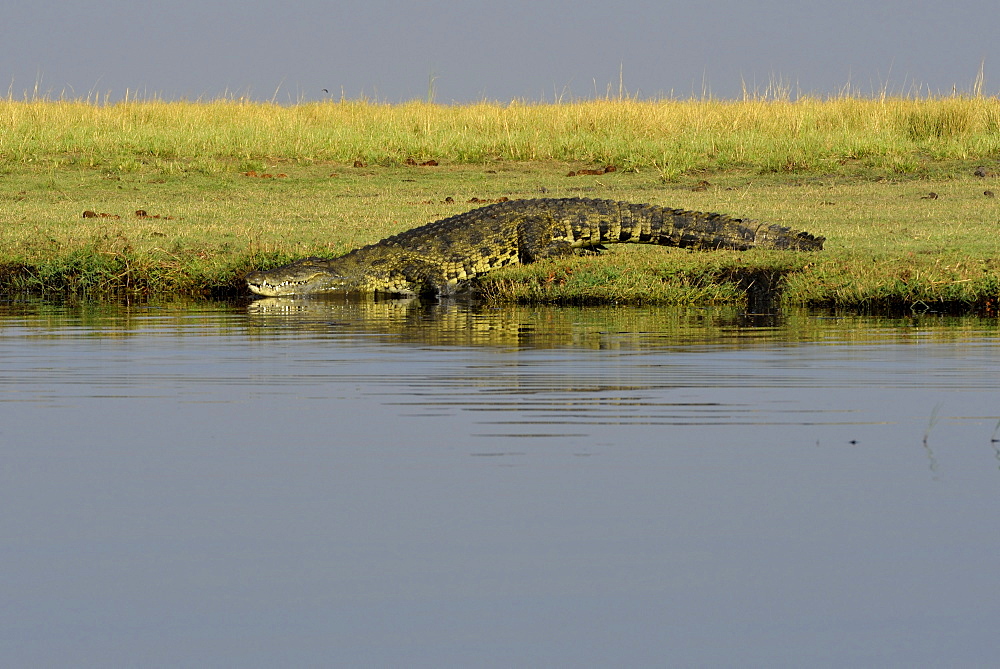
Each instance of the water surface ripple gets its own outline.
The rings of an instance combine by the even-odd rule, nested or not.
[[[6,575],[0,587],[0,661],[6,666],[315,666],[376,664],[402,666],[990,666],[999,650],[994,633],[1000,618],[1000,350],[996,320],[923,315],[891,320],[804,312],[752,316],[735,309],[506,308],[333,299],[119,306],[0,303],[0,546]]]

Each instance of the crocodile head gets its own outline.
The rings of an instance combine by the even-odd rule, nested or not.
[[[300,260],[288,265],[270,270],[254,271],[246,275],[245,279],[251,291],[257,294],[269,297],[275,297],[318,292],[348,291],[356,288],[357,278],[339,275],[331,266],[330,261],[312,257]]]

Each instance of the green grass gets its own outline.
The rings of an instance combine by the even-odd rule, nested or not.
[[[823,253],[737,252],[691,253],[674,249],[616,246],[604,256],[560,260],[502,270],[480,280],[482,291],[495,301],[598,303],[737,303],[762,286],[780,289],[784,305],[821,305],[869,309],[943,308],[995,312],[1000,285],[999,201],[982,193],[1000,190],[1000,177],[973,175],[977,166],[1000,172],[1000,103],[994,98],[958,97],[917,100],[907,98],[641,102],[626,100],[550,105],[384,105],[367,102],[329,102],[288,107],[232,101],[201,103],[132,102],[104,106],[72,101],[0,101],[0,118],[9,129],[0,138],[0,291],[63,295],[241,294],[243,273],[306,255],[333,256],[405,229],[472,208],[471,198],[580,196],[608,198],[719,212],[781,223],[828,237]],[[571,170],[610,164],[620,169],[600,176],[565,176]],[[407,166],[408,159],[439,161],[436,167]],[[118,217],[81,218],[85,209]],[[159,218],[134,216],[137,209]]]

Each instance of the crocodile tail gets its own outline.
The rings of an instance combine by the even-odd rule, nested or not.
[[[825,241],[825,237],[813,235],[807,232],[793,229],[788,227],[772,224],[763,224],[755,221],[743,222],[751,224],[755,232],[755,246],[761,248],[804,251],[822,251]]]
[[[674,209],[645,204],[619,203],[620,222],[617,237],[604,240],[610,242],[636,242],[689,248],[746,250],[752,248],[760,248],[790,250],[822,250],[825,239],[783,226],[751,220],[736,218],[722,214]]]

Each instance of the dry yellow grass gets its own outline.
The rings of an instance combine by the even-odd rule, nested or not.
[[[846,97],[829,99],[771,100],[599,100],[566,104],[487,103],[449,106],[421,103],[391,105],[360,101],[310,103],[290,106],[232,100],[199,103],[146,101],[101,105],[77,101],[0,101],[0,122],[8,130],[0,136],[0,165],[80,165],[120,172],[154,169],[168,172],[194,169],[210,172],[247,168],[269,161],[400,164],[408,158],[473,163],[496,160],[608,162],[623,168],[656,168],[669,180],[698,169],[755,169],[763,171],[842,171],[860,167],[913,173],[932,160],[986,158],[1000,153],[1000,103],[996,98],[968,97],[867,99]]]
[[[7,285],[74,289],[113,285],[119,276],[148,293],[239,285],[239,275],[250,268],[309,254],[334,255],[413,226],[473,207],[469,198],[587,196],[647,202],[770,220],[829,237],[822,255],[718,254],[616,251],[613,257],[574,265],[527,268],[498,276],[492,292],[518,300],[730,301],[759,270],[781,279],[790,302],[855,305],[910,304],[931,300],[984,304],[995,302],[998,289],[998,201],[982,195],[985,189],[1000,192],[1000,103],[994,98],[958,96],[941,98],[684,100],[600,100],[567,104],[386,105],[362,100],[285,106],[229,100],[199,103],[147,101],[102,105],[76,101],[0,100],[0,175],[0,279]],[[567,169],[609,164],[620,169],[602,176],[567,179]],[[119,214],[121,219],[80,219],[84,209]],[[440,168],[406,167],[407,159],[439,161]],[[287,178],[262,179],[243,176],[248,171],[288,174]],[[173,218],[142,219],[131,216],[136,208]],[[691,189],[700,179],[711,182],[707,188]]]

